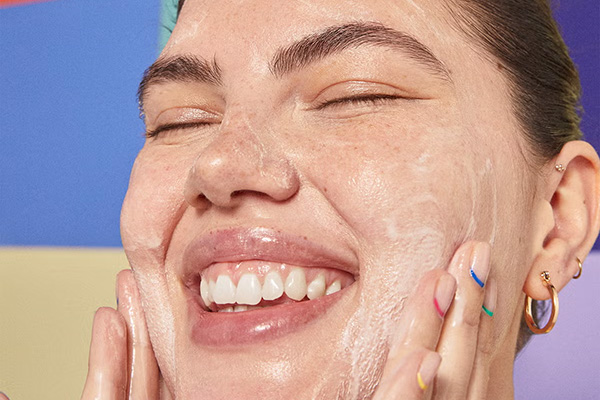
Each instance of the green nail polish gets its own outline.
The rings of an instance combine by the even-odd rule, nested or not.
[[[494,313],[494,312],[489,310],[484,306],[486,305],[482,305],[482,308],[483,310],[488,316],[493,317]]]

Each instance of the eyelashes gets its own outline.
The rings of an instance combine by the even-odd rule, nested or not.
[[[376,106],[385,105],[398,100],[410,100],[412,99],[396,95],[382,94],[366,94],[362,95],[338,98],[331,100],[324,101],[309,109],[311,110],[320,111],[328,109],[336,109],[348,106]],[[220,122],[215,121],[196,121],[198,122],[180,123],[174,123],[164,124],[159,126],[153,130],[150,130],[145,133],[145,138],[156,138],[162,133],[179,130],[188,129],[202,129]]]
[[[383,105],[390,102],[402,99],[407,100],[407,98],[398,95],[380,94],[364,94],[366,95],[351,96],[325,101],[319,104],[312,109],[317,110],[323,110],[327,108],[338,108],[347,105],[356,105],[360,106],[365,105]]]
[[[158,137],[161,133],[183,129],[194,129],[203,128],[215,123],[213,122],[192,122],[188,123],[176,123],[160,125],[156,129],[147,131],[144,136],[147,138],[154,138]]]

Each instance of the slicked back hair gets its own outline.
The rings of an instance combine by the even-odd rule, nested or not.
[[[533,171],[539,171],[540,166],[557,155],[565,143],[583,138],[579,127],[581,108],[580,104],[581,88],[578,72],[569,54],[553,16],[549,0],[446,0],[445,6],[456,28],[480,46],[506,77],[512,99],[512,107],[526,139],[531,160],[526,160]],[[522,319],[516,346],[517,353],[523,348],[533,334]],[[543,303],[533,301],[533,312],[538,318],[545,312]]]

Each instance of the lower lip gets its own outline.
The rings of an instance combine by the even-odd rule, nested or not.
[[[192,295],[188,302],[191,325],[191,337],[194,342],[203,346],[234,346],[258,343],[277,338],[298,330],[325,315],[340,298],[345,290],[313,300],[279,305],[243,312],[208,312],[202,309],[197,299]]]

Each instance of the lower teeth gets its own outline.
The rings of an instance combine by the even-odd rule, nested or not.
[[[262,306],[256,306],[238,305],[234,305],[236,306],[232,306],[217,310],[216,312],[240,312],[249,311],[261,308],[265,308]]]

